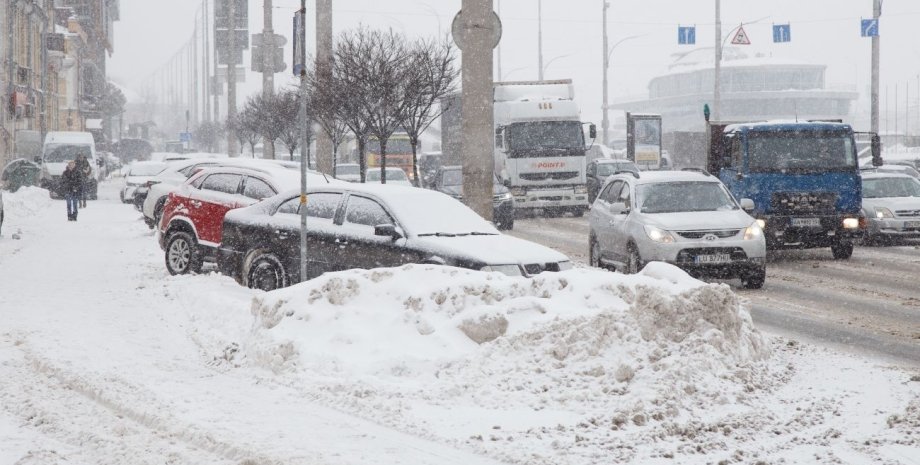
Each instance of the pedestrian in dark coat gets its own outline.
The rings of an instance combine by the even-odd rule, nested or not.
[[[90,181],[92,177],[92,168],[85,154],[81,154],[77,159],[76,166],[83,178],[83,183],[80,194],[80,207],[85,209],[86,205],[87,191],[90,185]]]
[[[61,188],[64,194],[67,207],[68,221],[77,221],[78,207],[79,201],[83,191],[84,181],[83,174],[78,170],[75,161],[70,161],[67,166],[61,177]]]

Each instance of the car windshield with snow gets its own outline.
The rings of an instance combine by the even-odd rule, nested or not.
[[[516,276],[531,276],[546,271],[560,271],[572,267],[566,256],[543,246],[499,233],[493,225],[450,196],[427,190],[395,186],[358,185],[354,187],[311,187],[306,205],[308,220],[308,279],[329,272],[358,268],[368,269],[399,266],[411,263],[441,264],[478,270],[495,271]],[[221,270],[249,287],[273,289],[301,281],[300,270],[300,197],[295,193],[287,193],[275,197],[263,203],[229,213],[224,220],[218,263]]]

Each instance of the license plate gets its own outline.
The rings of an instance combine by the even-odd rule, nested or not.
[[[791,227],[821,227],[820,218],[791,218]]]
[[[730,254],[712,254],[710,255],[700,255],[696,256],[695,261],[698,264],[723,264],[731,262],[731,258]]]
[[[908,221],[904,223],[904,228],[907,229],[920,229],[920,221]]]

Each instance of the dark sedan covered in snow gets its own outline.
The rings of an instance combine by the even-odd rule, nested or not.
[[[342,186],[323,185],[309,190],[306,206],[308,219],[308,279],[324,273],[356,268],[367,269],[398,266],[411,263],[440,264],[478,270],[499,272],[517,276],[530,276],[546,271],[562,271],[573,266],[566,256],[546,247],[499,233],[495,227],[460,202],[445,194],[427,190],[396,186],[358,185]],[[248,287],[270,290],[300,282],[300,192],[293,191],[278,195],[253,206],[229,212],[224,219],[218,262],[220,270]]]

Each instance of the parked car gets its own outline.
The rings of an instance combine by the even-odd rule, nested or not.
[[[163,162],[147,161],[135,161],[130,164],[125,176],[125,184],[121,190],[120,195],[122,203],[134,203],[135,199],[135,194],[140,187],[147,187],[147,183],[167,168],[168,164]]]
[[[598,193],[608,177],[621,171],[640,172],[639,167],[632,161],[625,159],[611,159],[601,158],[589,162],[586,169],[589,203],[593,203],[596,198]]]
[[[338,163],[335,168],[335,178],[343,181],[352,182],[360,182],[360,168],[358,164],[352,163]]]
[[[739,204],[720,181],[707,173],[682,171],[658,171],[615,175],[610,177],[594,203],[590,214],[589,253],[592,266],[613,268],[629,273],[639,272],[647,262],[658,261],[670,263],[684,269],[692,275],[726,278],[740,278],[744,288],[761,288],[766,278],[765,260],[766,246],[761,225],[744,210],[753,210],[753,201],[743,198]]]
[[[408,187],[413,187],[412,183],[404,171],[400,168],[396,167],[386,168],[386,185],[396,185]],[[381,183],[381,173],[380,168],[369,169],[366,171],[365,183]]]
[[[861,172],[865,173],[870,172],[895,173],[906,174],[916,179],[920,179],[920,172],[910,164],[906,163],[902,163],[900,164],[887,164],[879,166],[870,166],[861,168]]]
[[[566,256],[546,247],[499,233],[494,226],[455,199],[435,191],[397,186],[358,184],[315,186],[308,190],[308,279],[324,273],[357,268],[365,269],[399,266],[410,263],[437,264],[523,276],[569,269],[572,265]],[[289,191],[254,206],[229,212],[224,218],[218,265],[222,273],[233,277],[248,287],[270,290],[300,282],[300,207],[299,191]]]
[[[493,222],[499,230],[511,230],[514,226],[514,212],[513,197],[508,188],[501,183],[497,176],[493,176]],[[451,196],[458,200],[463,200],[463,175],[461,166],[448,166],[440,168],[434,178],[433,189]]]
[[[863,211],[868,220],[867,241],[871,243],[890,243],[898,239],[915,238],[920,237],[920,181],[910,175],[898,173],[884,172],[866,173],[862,173]]]
[[[177,189],[169,193],[159,225],[159,243],[164,252],[167,270],[173,275],[199,272],[204,261],[213,259],[220,243],[223,217],[229,210],[248,206],[273,196],[280,192],[300,185],[300,174],[282,167],[266,167],[261,168],[217,167],[203,170],[194,175]],[[326,178],[310,174],[312,183],[327,183]]]

